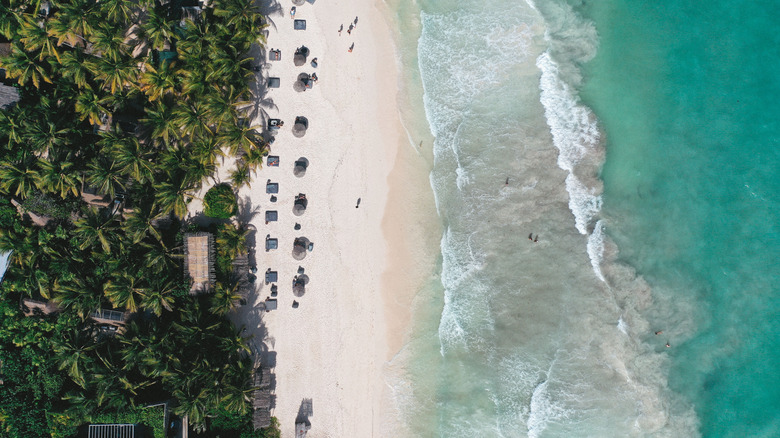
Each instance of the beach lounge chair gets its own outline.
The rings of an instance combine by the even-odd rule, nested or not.
[[[267,270],[265,276],[265,282],[268,283],[274,283],[278,281],[278,275],[277,271],[273,271]]]
[[[267,311],[276,310],[278,305],[278,303],[276,299],[271,299],[269,298],[265,300],[265,310]]]
[[[269,119],[268,122],[268,129],[271,130],[278,130],[282,125],[283,127],[283,122],[279,119]]]
[[[280,78],[276,77],[269,77],[267,84],[268,88],[280,88]]]
[[[266,185],[266,193],[270,194],[274,194],[278,193],[279,189],[279,184],[274,182],[273,182],[268,181]]]
[[[274,238],[272,238],[269,236],[271,235],[267,236],[265,240],[265,244],[266,252],[272,249],[277,249],[278,247],[278,239]]]
[[[278,219],[278,215],[277,211],[266,211],[265,214],[265,218],[266,222],[270,222],[279,220]]]
[[[277,49],[273,49],[269,51],[269,60],[272,61],[277,61],[281,60],[281,50]]]
[[[279,157],[277,156],[270,156],[270,154],[267,158],[267,166],[270,167],[278,167],[279,165]]]
[[[297,30],[306,30],[306,20],[299,19],[295,19],[294,22],[294,29]]]

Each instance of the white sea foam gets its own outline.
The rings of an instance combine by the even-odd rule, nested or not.
[[[602,220],[599,220],[595,225],[593,232],[588,236],[587,247],[587,251],[594,271],[600,280],[606,282],[605,278],[601,269],[601,265],[604,258],[604,248],[605,244],[604,225]]]

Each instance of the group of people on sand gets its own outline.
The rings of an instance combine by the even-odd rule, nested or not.
[[[351,35],[352,31],[357,28],[358,21],[358,17],[356,16],[354,20],[349,24],[347,31],[348,35]],[[339,37],[341,35],[344,28],[343,24],[341,24],[338,30]],[[354,42],[353,42],[348,49],[348,52],[352,52],[354,48]]]

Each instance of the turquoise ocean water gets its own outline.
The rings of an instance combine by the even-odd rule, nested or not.
[[[467,437],[780,436],[780,301],[779,281],[780,133],[780,34],[773,25],[780,2],[734,2],[638,1],[568,2],[564,0],[400,0],[394,5],[406,90],[422,94],[426,124],[406,120],[412,136],[424,128],[436,136],[431,181],[444,231],[438,271],[417,297],[412,339],[393,364],[400,368],[391,382],[408,436]]]

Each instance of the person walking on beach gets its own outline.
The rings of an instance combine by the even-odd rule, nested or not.
[[[505,182],[505,186],[508,186],[509,182],[509,177],[507,177]]]
[[[356,209],[360,207],[359,206],[361,202],[361,198],[358,198],[357,201],[355,209],[356,207]]]
[[[529,241],[533,241],[533,233],[530,233],[528,237]]]
[[[536,243],[538,242],[538,236],[539,238],[538,234],[537,234],[534,239],[533,242]]]
[[[343,31],[343,24],[341,24],[339,29],[338,32],[339,36],[341,36],[341,32]]]
[[[353,51],[354,45],[354,41],[349,48],[348,51],[349,52],[351,53]]]
[[[350,24],[348,28],[348,34],[352,35],[351,34],[351,33],[354,27],[353,24]]]
[[[356,16],[353,23],[355,28],[356,28],[358,21],[358,17]]]
[[[293,5],[290,11],[291,18],[295,19],[294,18],[296,11],[296,7],[294,6]]]

